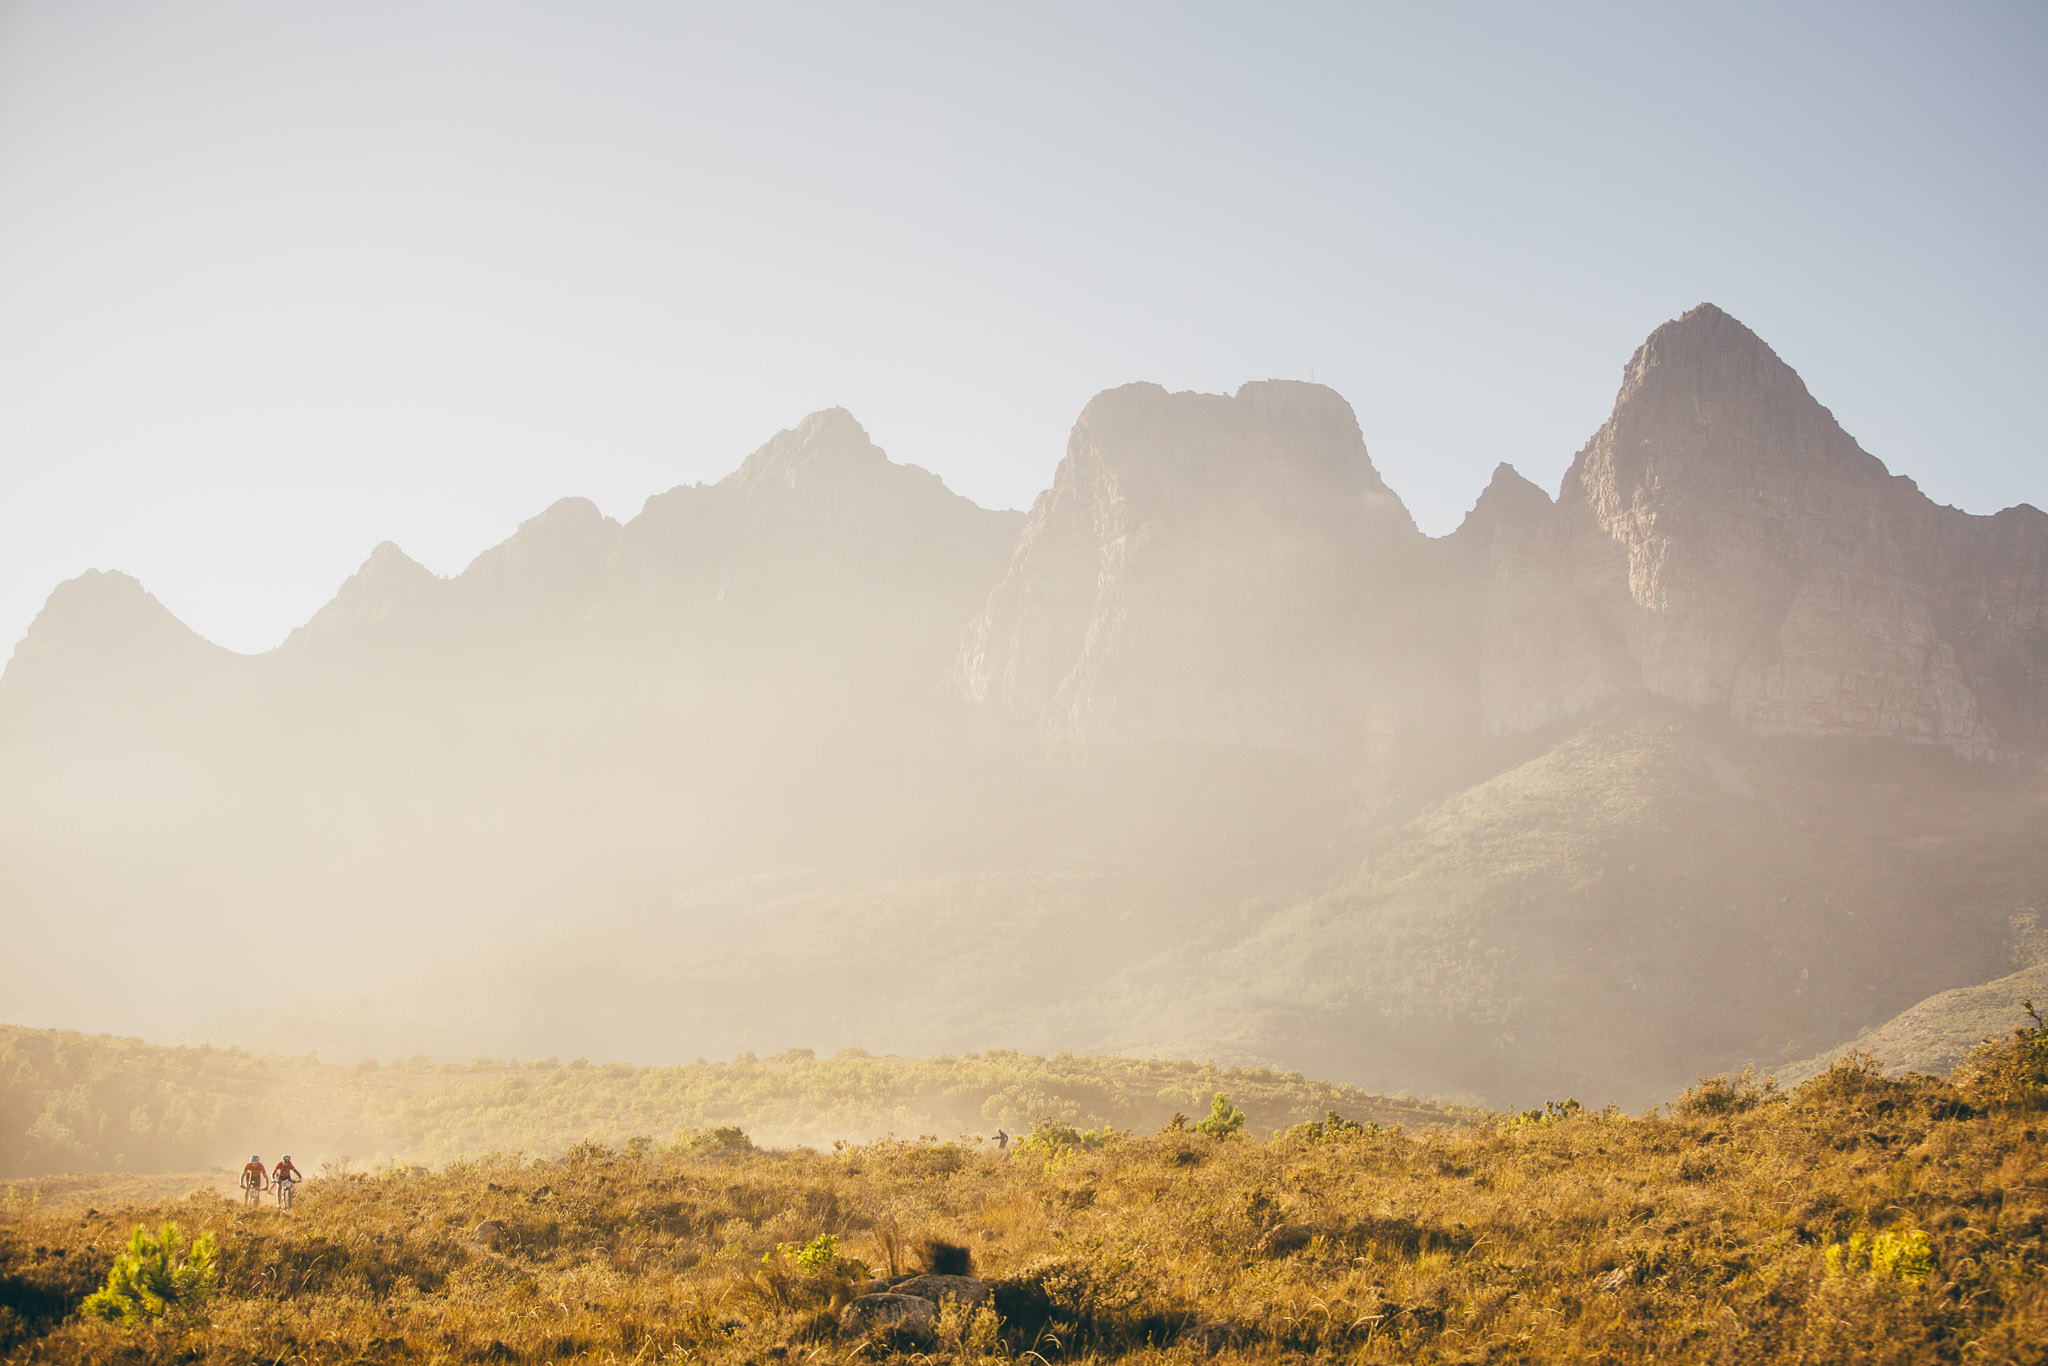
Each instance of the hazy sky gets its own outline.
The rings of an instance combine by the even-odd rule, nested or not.
[[[1720,303],[1769,340],[1867,448],[1940,500],[1981,512],[2048,497],[2043,451],[2048,8],[2037,4],[1646,5],[610,4],[0,1],[0,637],[17,639],[53,585],[90,567],[128,569],[204,635],[241,650],[272,646],[386,538],[447,574],[559,496],[584,494],[621,519],[657,490],[724,475],[753,447],[817,407],[846,405],[894,458],[924,465],[982,504],[1022,506],[1049,480],[1075,414],[1095,391],[1138,378],[1203,390],[1310,372],[1351,399],[1379,468],[1431,532],[1450,530],[1502,459],[1550,488],[1609,408],[1623,363],[1649,329],[1705,298]]]

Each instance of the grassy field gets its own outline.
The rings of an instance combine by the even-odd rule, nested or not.
[[[479,1059],[466,1063],[337,1064],[203,1047],[159,1047],[131,1039],[0,1026],[0,1180],[81,1171],[172,1173],[240,1165],[250,1153],[291,1152],[306,1172],[351,1153],[358,1162],[436,1163],[495,1150],[552,1158],[585,1139],[622,1148],[634,1139],[666,1141],[683,1129],[738,1126],[770,1146],[1024,1131],[1045,1120],[1084,1128],[1157,1129],[1177,1111],[1200,1115],[1218,1088],[1231,1092],[1261,1134],[1336,1110],[1382,1126],[1450,1124],[1461,1113],[1263,1068],[1221,1068],[1183,1061],[988,1052],[950,1058],[875,1057],[853,1050],[822,1059],[804,1051],[674,1067]]]
[[[2038,1036],[1953,1083],[1843,1063],[1787,1095],[1743,1079],[1701,1083],[1664,1112],[1638,1117],[1560,1107],[1425,1130],[1307,1124],[1268,1139],[1191,1131],[1088,1135],[1049,1125],[1020,1149],[919,1139],[770,1153],[727,1131],[623,1150],[586,1143],[553,1160],[498,1158],[327,1175],[309,1182],[295,1211],[248,1210],[217,1195],[36,1206],[15,1195],[0,1225],[0,1348],[12,1362],[847,1362],[892,1356],[982,1362],[1177,1361],[1210,1354],[1245,1361],[2039,1362],[2048,1359],[2048,1177],[2041,1133],[2044,1049]],[[190,1314],[129,1325],[77,1314],[137,1225],[171,1220],[218,1243],[218,1297]],[[869,1275],[909,1266],[929,1239],[965,1251],[994,1294],[989,1308],[942,1313],[934,1336],[841,1332],[834,1313]]]

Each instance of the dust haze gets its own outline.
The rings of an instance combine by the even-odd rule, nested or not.
[[[836,408],[796,419],[715,483],[661,491],[623,523],[569,496],[445,579],[386,542],[277,650],[238,656],[195,636],[131,577],[97,571],[58,586],[0,678],[0,985],[10,1021],[349,1059],[578,1057],[652,1064],[852,1046],[919,1057],[997,1048],[1179,1057],[1299,1069],[1373,1089],[1503,1103],[1562,1093],[1641,1104],[1709,1070],[1814,1057],[1939,992],[1986,983],[2038,962],[2048,720],[2048,517],[2028,506],[1981,518],[1937,506],[1859,447],[1761,339],[1710,305],[1657,329],[1625,369],[1617,402],[1553,493],[1502,467],[1457,532],[1429,538],[1374,468],[1357,413],[1329,387],[1275,379],[1212,395],[1125,384],[1081,411],[1052,483],[1025,513],[976,507]]]

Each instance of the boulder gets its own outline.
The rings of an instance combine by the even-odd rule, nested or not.
[[[893,1328],[928,1331],[936,1322],[938,1310],[933,1300],[914,1295],[895,1293],[863,1294],[849,1303],[841,1311],[839,1322],[842,1333],[858,1334]]]
[[[939,1305],[951,1300],[971,1309],[991,1302],[992,1292],[987,1283],[972,1277],[953,1275],[924,1274],[899,1281],[892,1287],[896,1294],[924,1298]]]

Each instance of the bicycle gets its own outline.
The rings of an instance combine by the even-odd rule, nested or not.
[[[289,1176],[275,1180],[274,1185],[277,1207],[280,1212],[289,1211],[292,1206],[294,1189],[298,1181]]]

